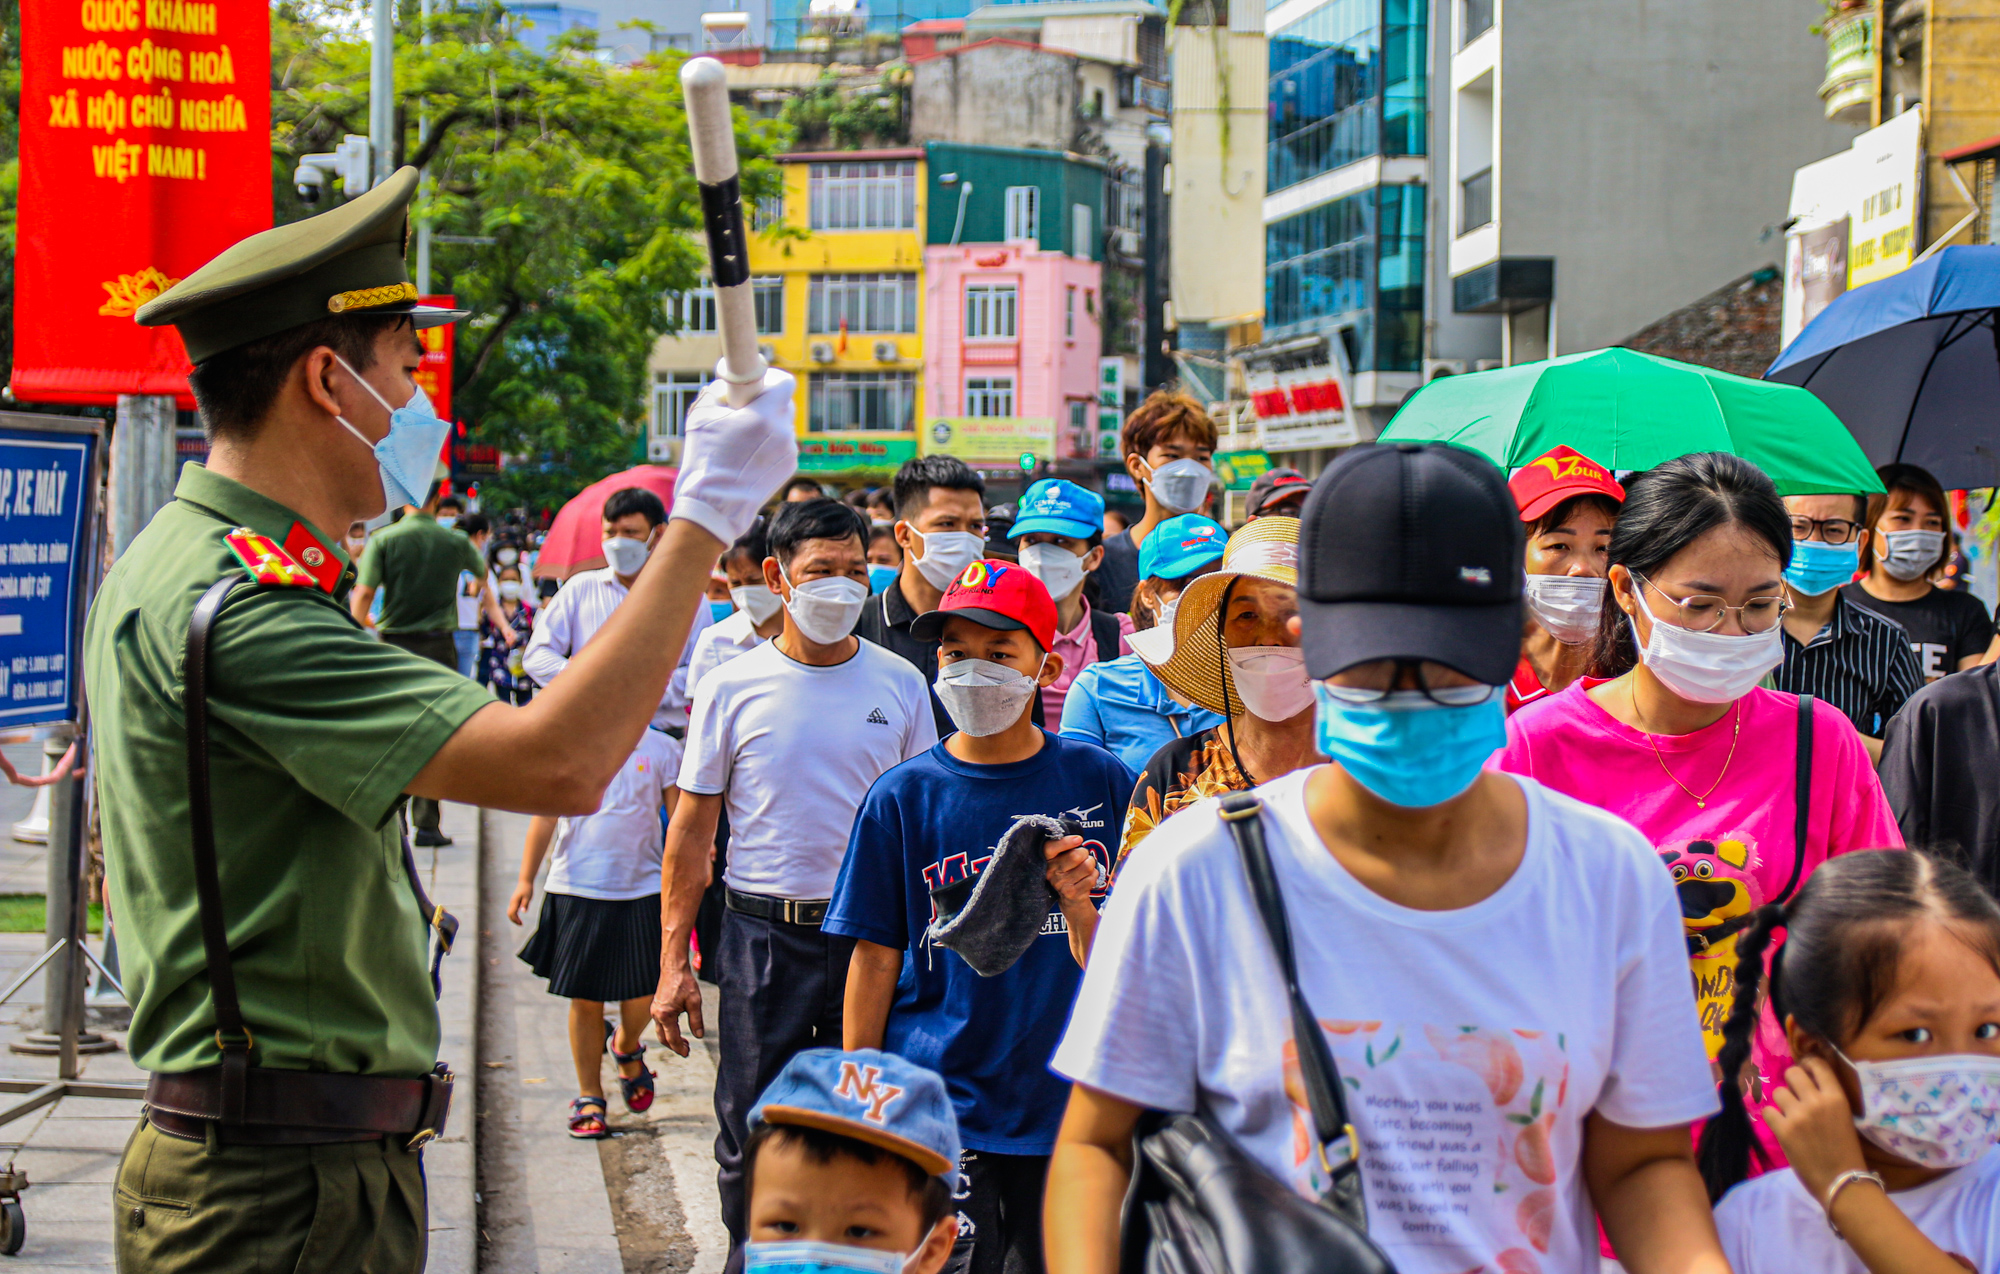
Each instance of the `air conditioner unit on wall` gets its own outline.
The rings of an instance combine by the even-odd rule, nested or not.
[[[1423,366],[1423,379],[1426,384],[1443,376],[1462,375],[1468,370],[1466,360],[1458,359],[1433,359],[1424,359]]]
[[[776,365],[776,356],[775,345],[768,343],[760,343],[757,348],[760,356],[768,366]]]
[[[897,342],[892,340],[879,340],[873,343],[873,358],[879,362],[895,362],[900,360],[900,352]]]
[[[811,343],[809,350],[810,358],[814,363],[833,363],[835,356],[833,343],[821,341]]]
[[[1482,372],[1499,369],[1504,365],[1503,360],[1494,358],[1483,358],[1474,361],[1474,370]]]

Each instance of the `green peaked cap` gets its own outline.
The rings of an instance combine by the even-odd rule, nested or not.
[[[135,320],[145,326],[177,326],[192,362],[199,364],[227,350],[332,316],[347,314],[408,314],[419,329],[464,318],[468,312],[419,305],[404,260],[408,205],[418,184],[418,170],[407,165],[364,194],[322,214],[255,234],[234,244],[135,312]]]

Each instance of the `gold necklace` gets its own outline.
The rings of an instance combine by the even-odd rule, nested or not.
[[[1634,715],[1639,718],[1641,730],[1646,736],[1660,766],[1667,777],[1696,803],[1698,809],[1705,810],[1706,800],[1721,784],[1733,759],[1734,750],[1740,737],[1741,715],[1741,699],[1734,704],[1734,721],[1731,744],[1723,766],[1715,781],[1706,792],[1698,794],[1681,782],[1668,766],[1657,744],[1656,736],[1645,727],[1643,716],[1638,707],[1635,690],[1631,696]]]

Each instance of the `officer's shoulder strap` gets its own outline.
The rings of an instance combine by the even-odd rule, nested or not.
[[[258,584],[318,589],[319,580],[315,573],[296,561],[272,538],[245,527],[238,527],[224,536],[224,541],[245,569],[250,579]]]

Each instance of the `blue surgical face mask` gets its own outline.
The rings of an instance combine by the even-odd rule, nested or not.
[[[456,525],[458,520],[456,516],[448,515],[441,515],[436,518],[437,523],[441,528],[448,529],[453,529]]]
[[[901,1274],[913,1255],[809,1240],[751,1242],[743,1245],[745,1274]]]
[[[1431,701],[1420,691],[1398,691],[1368,705],[1348,702],[1335,689],[1315,681],[1316,727],[1318,749],[1375,796],[1400,807],[1419,808],[1439,805],[1464,793],[1477,779],[1486,760],[1506,743],[1504,702],[1496,689],[1485,701],[1465,706],[1446,706]]]
[[[393,409],[377,390],[336,353],[336,360],[390,413],[390,429],[381,440],[372,443],[344,417],[335,418],[375,453],[389,509],[422,504],[431,486],[444,445],[450,433],[451,423],[438,418],[420,387],[406,406]]]
[[[898,567],[871,563],[868,567],[871,595],[883,592],[890,582],[897,578],[899,571]]]
[[[710,600],[709,606],[713,622],[719,622],[727,618],[735,612],[732,602]]]
[[[1794,541],[1792,558],[1784,573],[1784,578],[1797,593],[1808,596],[1820,596],[1850,581],[1859,568],[1859,544],[1830,545],[1819,541]]]

